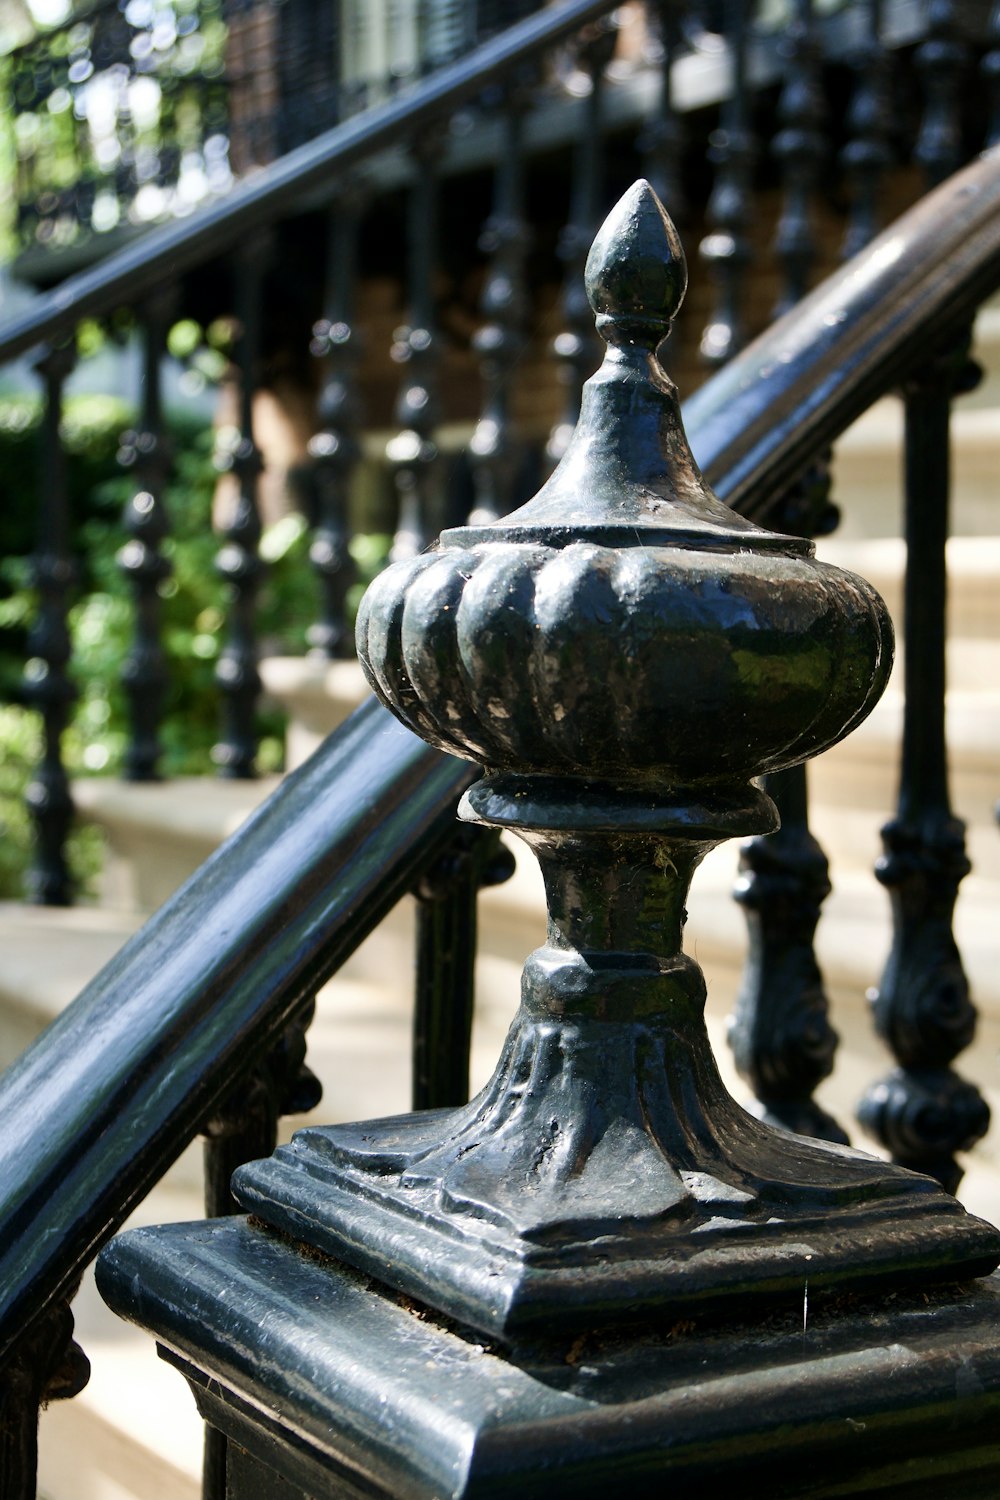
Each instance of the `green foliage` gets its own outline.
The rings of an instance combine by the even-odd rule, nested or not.
[[[136,482],[116,464],[120,433],[133,415],[114,400],[90,398],[69,403],[62,433],[69,458],[69,483],[77,515],[73,551],[82,564],[80,584],[69,617],[73,649],[72,673],[80,696],[65,747],[69,775],[112,774],[120,770],[127,739],[127,707],[119,676],[132,638],[133,614],[130,592],[116,560],[124,539],[120,516]],[[213,568],[220,541],[210,525],[217,473],[212,461],[212,433],[189,423],[172,422],[173,472],[164,497],[172,533],[163,546],[173,571],[162,585],[164,643],[171,679],[163,736],[163,771],[168,775],[212,773],[211,749],[218,735],[219,694],[214,681],[215,665],[225,641],[226,587]],[[27,633],[35,606],[27,568],[39,435],[39,412],[29,402],[0,402],[0,463],[9,479],[12,502],[0,524],[6,554],[0,563],[0,697],[8,701],[0,710],[0,896],[17,896],[31,832],[23,808],[24,790],[40,749],[37,717],[18,704]],[[306,631],[318,613],[318,590],[309,561],[305,519],[289,514],[265,532],[260,547],[265,566],[259,598],[258,622],[262,647],[269,654],[300,654],[307,648]],[[351,601],[354,608],[365,583],[384,564],[390,538],[360,535],[351,545],[360,577]],[[281,769],[284,723],[273,710],[262,717],[261,770]],[[96,869],[96,839],[91,829],[75,838],[72,852],[78,878],[87,881]]]

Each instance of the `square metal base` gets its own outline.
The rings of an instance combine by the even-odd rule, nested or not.
[[[731,1482],[744,1500],[830,1500],[848,1495],[937,1500],[943,1491],[970,1500],[994,1500],[1000,1492],[1000,1274],[976,1283],[861,1302],[804,1295],[794,1314],[764,1315],[753,1326],[682,1322],[632,1334],[577,1334],[562,1342],[502,1351],[326,1259],[240,1219],[132,1231],[114,1240],[99,1260],[98,1285],[113,1308],[155,1333],[164,1354],[188,1376],[205,1416],[280,1478],[279,1495],[289,1485],[318,1500],[455,1500],[517,1497],[702,1496],[706,1488]]]

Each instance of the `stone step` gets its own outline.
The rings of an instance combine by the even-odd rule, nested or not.
[[[272,776],[249,780],[225,780],[207,777],[180,777],[168,782],[143,784],[98,777],[79,779],[71,791],[80,816],[102,828],[106,841],[100,893],[103,904],[118,911],[153,912],[236,830],[277,785],[280,777]]]
[[[289,716],[285,747],[287,769],[294,769],[310,756],[326,736],[341,724],[367,696],[369,690],[359,663],[355,660],[332,662],[312,656],[299,657],[276,657],[262,660],[260,673],[266,692],[283,707]]]

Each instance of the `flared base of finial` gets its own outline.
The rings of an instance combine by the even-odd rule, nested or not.
[[[619,1022],[596,1014],[560,1018],[550,990],[545,1013],[531,1003],[550,950],[542,949],[530,960],[526,994],[495,1075],[483,1092],[465,1108],[303,1131],[271,1158],[241,1169],[233,1180],[236,1197],[256,1218],[495,1338],[511,1342],[638,1320],[655,1323],[714,1308],[746,1314],[749,1299],[765,1295],[802,1304],[803,1288],[859,1291],[983,1275],[1000,1261],[1000,1232],[970,1216],[931,1181],[863,1154],[774,1131],[740,1110],[721,1084],[699,1017],[696,968],[679,956],[672,971],[655,975],[611,970],[603,975],[610,1012],[624,999],[639,1019]]]

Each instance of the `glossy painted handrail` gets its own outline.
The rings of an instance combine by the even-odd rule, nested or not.
[[[428,748],[370,699],[204,864],[0,1078],[0,1360],[29,1318],[74,1284],[91,1257],[165,1171],[238,1078],[261,1056],[286,1023],[411,886],[452,830],[456,800],[476,774],[474,768]]]

